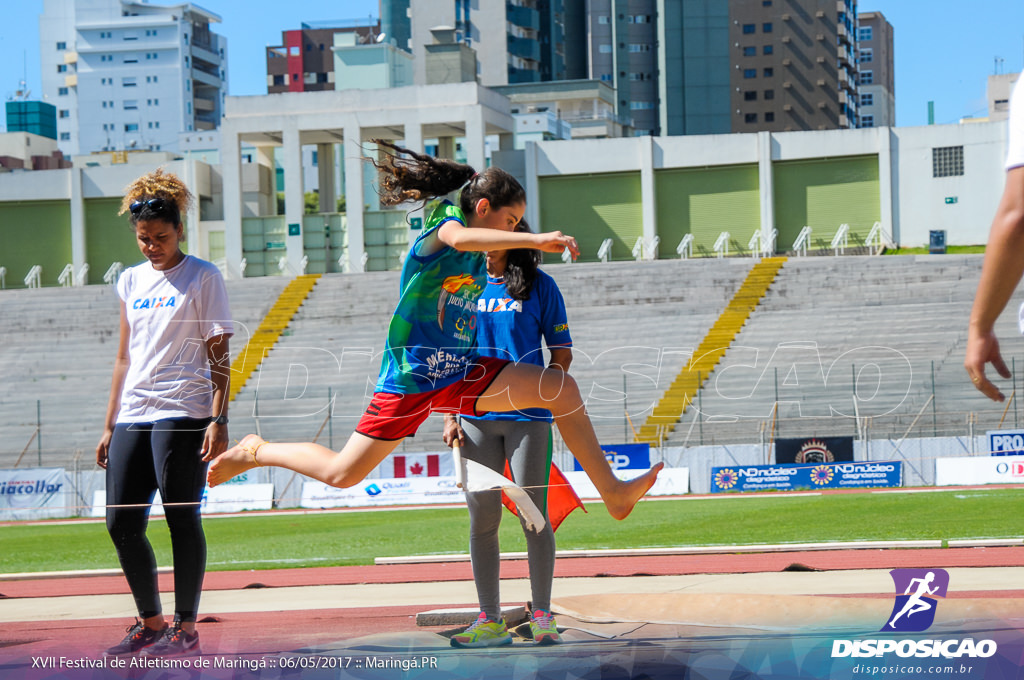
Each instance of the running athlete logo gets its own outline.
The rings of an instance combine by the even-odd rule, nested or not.
[[[942,569],[895,569],[889,572],[893,579],[896,591],[895,603],[889,618],[881,632],[921,632],[927,630],[934,622],[937,606],[936,597],[946,597],[949,580],[948,572]]]

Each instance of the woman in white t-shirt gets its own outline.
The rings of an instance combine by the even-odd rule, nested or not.
[[[992,224],[978,288],[969,321],[967,345],[964,366],[976,388],[991,399],[1002,402],[1006,397],[985,375],[985,364],[991,362],[998,373],[1004,378],[1010,378],[1011,374],[1002,357],[994,330],[995,322],[1011,298],[1024,273],[1024,75],[1017,79],[1011,98],[1008,127],[1008,150],[1006,162],[1006,180],[1003,193]],[[1020,328],[1024,333],[1024,305],[1019,314]]]
[[[200,653],[195,625],[206,561],[206,545],[200,515],[207,463],[226,449],[229,372],[228,339],[233,331],[225,285],[216,266],[182,252],[183,228],[181,217],[192,201],[192,195],[177,176],[157,170],[136,180],[126,191],[121,213],[128,212],[138,245],[146,261],[123,271],[116,288],[121,301],[119,341],[104,432],[96,451],[98,464],[106,469],[107,526],[140,615],[122,642],[107,650],[107,655],[144,654],[155,656],[174,656]],[[146,532],[150,507],[159,490],[172,540],[176,618],[168,627],[161,610],[155,560]]]

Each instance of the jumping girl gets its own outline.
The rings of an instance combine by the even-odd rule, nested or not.
[[[477,355],[475,345],[476,301],[486,285],[486,252],[524,248],[554,253],[568,249],[574,257],[579,253],[575,239],[561,233],[514,233],[525,211],[525,192],[516,179],[494,166],[479,173],[466,165],[417,153],[376,139],[375,143],[411,158],[386,153],[379,163],[381,200],[386,206],[441,197],[462,187],[458,207],[445,200],[431,215],[405,261],[401,277],[400,300],[389,327],[380,374],[373,397],[350,439],[339,453],[312,443],[271,443],[251,434],[213,461],[207,477],[212,487],[256,466],[280,466],[337,487],[351,487],[363,479],[406,437],[412,435],[433,410],[477,416],[488,412],[543,408],[550,410],[563,439],[597,488],[610,515],[623,520],[654,483],[662,463],[632,481],[618,480],[604,457],[575,381],[560,370]]]

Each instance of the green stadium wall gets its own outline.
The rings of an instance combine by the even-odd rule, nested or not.
[[[560,230],[577,238],[581,253],[578,261],[598,261],[597,252],[605,238],[613,238],[612,259],[631,259],[631,251],[638,237],[642,236],[641,177],[639,172],[624,172],[582,175],[541,177],[539,182],[541,222],[545,231]],[[546,261],[560,262],[560,255],[545,255]]]
[[[23,280],[33,265],[42,265],[41,283],[45,286],[57,285],[57,279],[66,265],[72,262],[70,207],[68,201],[13,201],[0,203],[0,266],[7,267],[6,286],[10,288],[24,288]]]
[[[694,256],[702,250],[711,253],[715,242],[722,232],[729,232],[732,239],[745,248],[754,232],[760,229],[760,206],[758,166],[747,165],[701,168],[665,169],[655,171],[656,217],[661,244],[659,251],[663,257],[672,257],[678,244],[686,234],[694,234]],[[730,243],[730,255],[736,252]]]

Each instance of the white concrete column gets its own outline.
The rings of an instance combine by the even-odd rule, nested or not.
[[[318,175],[319,208],[321,212],[337,212],[337,203],[335,189],[335,178],[334,143],[321,143],[317,145]]]
[[[205,260],[209,258],[208,244],[203,241],[200,229],[200,212],[199,208],[200,202],[199,196],[195,186],[195,179],[197,175],[196,162],[192,160],[185,160],[184,165],[185,176],[184,181],[186,185],[193,193],[194,199],[184,218],[186,231],[186,242],[190,253]]]
[[[486,167],[485,127],[482,106],[468,107],[465,123],[465,137],[467,149],[467,163],[479,172],[483,171]]]
[[[642,234],[645,244],[652,244],[657,234],[657,214],[654,166],[654,136],[647,136],[635,138],[640,145],[639,152],[641,183],[642,229]],[[645,245],[644,258],[648,258],[647,245]]]
[[[767,131],[758,132],[757,142],[758,148],[758,167],[762,242],[766,243],[775,227],[774,216],[774,189],[772,163],[773,138],[771,133]],[[779,243],[774,246],[779,250]]]
[[[451,159],[455,159],[455,143],[454,138],[449,136],[450,137],[438,137],[438,146],[437,157],[442,158]]]
[[[344,167],[347,226],[347,263],[346,272],[364,272],[362,257],[365,249],[364,230],[364,203],[363,172],[361,129],[357,119],[354,116],[345,121],[344,132]]]
[[[226,124],[221,129],[222,182],[223,186],[224,239],[226,267],[225,277],[229,279],[239,279],[243,277],[240,266],[243,255],[242,220],[243,208],[243,198],[241,174],[241,142],[239,134]]]
[[[422,125],[418,122],[407,122],[404,127],[405,140],[404,141],[405,147],[418,153],[424,153]],[[419,234],[427,216],[424,207],[419,207],[414,210],[409,211],[408,218],[411,232],[408,235],[408,241],[410,248]]]
[[[85,170],[78,167],[70,169],[70,229],[72,261],[76,276],[86,261],[86,233],[85,212],[82,174]],[[95,262],[92,266],[98,266]]]
[[[526,211],[525,216],[534,232],[547,231],[552,229],[546,225],[542,225],[539,218],[540,210],[539,180],[537,172],[538,162],[538,144],[533,141],[526,141],[525,146],[525,164],[526,184],[525,188],[527,197]]]
[[[878,149],[880,204],[880,221],[883,231],[889,234],[892,238],[894,243],[899,244],[899,222],[896,207],[895,195],[897,195],[898,187],[894,187],[894,178],[899,176],[896,171],[898,159],[893,150],[893,133],[890,127],[876,127],[878,136]]]
[[[302,161],[302,150],[299,129],[293,125],[288,125],[282,132],[282,164],[284,172],[285,215],[286,229],[285,240],[288,265],[283,275],[293,276],[301,273],[300,261],[304,254],[302,224],[305,206],[304,201]],[[273,262],[272,269],[277,265]]]

